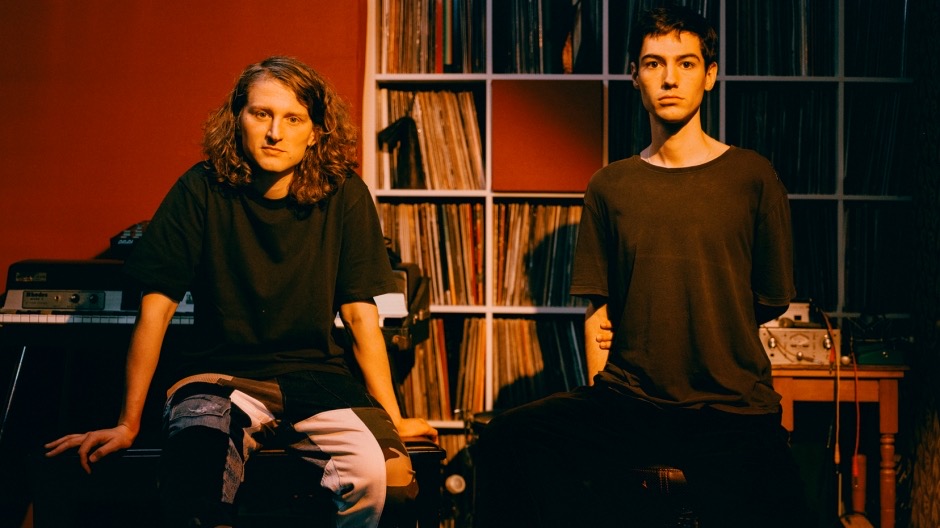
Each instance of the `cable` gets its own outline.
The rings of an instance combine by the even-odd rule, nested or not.
[[[841,420],[840,414],[841,402],[841,359],[839,353],[836,349],[831,320],[825,312],[817,307],[825,323],[827,334],[831,344],[829,357],[830,365],[830,373],[835,367],[835,393],[836,431],[835,436],[834,459],[838,475],[837,484],[838,517],[842,518],[845,514],[842,496],[842,483],[840,466],[841,460],[840,436]],[[851,462],[851,473],[853,486],[857,486],[860,475],[859,460],[861,425],[860,400],[858,395],[859,385],[859,377],[858,364],[854,356],[854,350],[850,343],[850,359],[853,370],[853,397],[855,409],[855,430],[854,447]]]
[[[854,348],[854,340],[850,340],[849,347],[849,353],[853,367],[854,387],[854,400],[856,420],[855,439],[855,443],[852,462],[853,489],[859,485],[860,474],[859,459],[861,428],[861,419],[859,391],[859,376],[858,363]]]
[[[840,442],[841,426],[840,403],[840,371],[841,361],[838,360],[838,355],[833,337],[833,331],[830,319],[823,309],[815,307],[821,315],[825,323],[828,337],[830,341],[829,368],[830,375],[835,370],[834,384],[835,420],[834,451],[833,458],[837,479],[837,492],[836,496],[838,517],[841,519],[845,513],[842,497],[841,449]]]

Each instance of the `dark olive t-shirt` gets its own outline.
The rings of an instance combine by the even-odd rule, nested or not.
[[[178,300],[190,290],[195,308],[195,337],[178,349],[164,351],[163,361],[177,379],[188,375],[209,372],[260,379],[298,370],[320,370],[348,372],[343,351],[332,339],[336,311],[342,303],[366,300],[396,290],[374,203],[365,183],[354,173],[340,184],[337,192],[314,206],[300,207],[288,199],[270,200],[249,189],[233,189],[216,182],[215,173],[201,162],[180,177],[163,201],[125,265],[126,272],[146,287]]]
[[[606,297],[615,335],[607,366],[598,378],[625,393],[665,407],[698,408],[708,406],[727,411],[752,414],[776,412],[780,397],[772,388],[771,364],[760,342],[753,305],[755,300],[769,306],[785,306],[794,297],[790,214],[787,193],[768,160],[753,151],[733,147],[718,158],[699,166],[669,169],[648,164],[636,156],[610,164],[592,177],[587,188],[570,290],[574,295]]]

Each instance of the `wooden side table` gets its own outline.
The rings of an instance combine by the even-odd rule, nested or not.
[[[880,444],[880,519],[882,528],[895,528],[896,473],[895,466],[895,437],[898,431],[899,382],[908,368],[901,366],[859,366],[857,372],[858,384],[857,397],[859,402],[878,404]],[[773,385],[782,398],[782,425],[791,432],[794,427],[793,404],[798,401],[817,402],[833,402],[836,396],[836,372],[827,368],[775,365],[773,369]],[[850,367],[842,367],[838,373],[838,401],[843,402],[853,402],[856,398],[856,372]]]

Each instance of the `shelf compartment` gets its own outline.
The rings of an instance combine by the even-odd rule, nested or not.
[[[454,83],[445,85],[392,83],[380,85],[377,96],[379,108],[377,142],[379,149],[380,187],[400,189],[463,190],[481,190],[485,188],[484,149],[481,132],[484,128],[483,113],[476,109],[485,107],[485,93],[483,84]]]
[[[586,306],[585,301],[569,294],[571,271],[583,203],[580,199],[550,202],[524,200],[494,202],[494,223],[493,302],[495,306],[569,307]]]
[[[837,218],[837,202],[820,200],[800,201],[791,200],[792,233],[794,248],[794,277],[797,299],[804,302],[811,299],[816,305],[828,312],[836,310],[838,306],[837,276],[838,264],[837,250],[839,246],[836,233]]]
[[[727,100],[734,102],[726,106],[726,141],[731,144],[759,152],[770,160],[790,193],[805,194],[830,194],[835,192],[836,115],[837,85],[828,83],[792,83],[732,82],[726,84]]]
[[[382,201],[377,206],[385,237],[389,240],[390,246],[404,261],[417,264],[430,279],[431,303],[437,305],[483,305],[485,300],[484,285],[484,205],[481,201],[417,200],[413,198],[394,202]]]
[[[492,109],[492,190],[506,192],[522,191],[543,192],[583,192],[591,175],[604,165],[604,86],[601,81],[565,80],[538,81],[532,80],[493,80],[491,89]]]
[[[569,0],[502,0],[492,3],[493,15],[493,73],[526,73],[549,74],[574,73],[601,73],[602,2],[598,0],[584,0],[574,3]]]
[[[727,53],[725,70],[732,75],[765,75],[828,76],[835,75],[838,40],[838,8],[836,0],[790,0],[775,2],[753,2],[749,0],[727,0],[726,5],[726,43]]]
[[[910,108],[912,85],[895,83],[848,83],[845,88],[844,153],[843,189],[845,193],[855,195],[911,195],[914,187],[911,157],[903,154],[905,145],[914,143],[909,124],[913,118]]]
[[[910,311],[913,288],[914,265],[913,256],[915,226],[912,209],[908,203],[897,201],[870,202],[852,201],[845,204],[844,221],[846,241],[845,262],[845,311],[879,315],[895,313],[906,313]]]
[[[480,73],[485,71],[486,41],[485,35],[486,21],[486,2],[482,0],[457,0],[442,2],[419,0],[379,0],[377,54],[380,60],[377,66],[379,73],[452,73],[459,74]]]
[[[908,75],[907,31],[910,23],[909,16],[909,2],[905,0],[852,0],[845,3],[845,74],[849,76],[866,77],[904,77]]]
[[[494,409],[505,409],[526,403],[553,393],[570,389],[587,383],[584,347],[583,316],[558,317],[499,317],[493,319],[493,365]]]

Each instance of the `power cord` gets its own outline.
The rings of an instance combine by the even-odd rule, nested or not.
[[[853,397],[855,408],[855,432],[854,447],[851,462],[851,473],[853,490],[859,486],[862,478],[860,474],[860,447],[861,425],[860,400],[858,394],[859,380],[858,363],[850,344],[849,356],[842,358],[834,345],[832,323],[827,313],[823,310],[814,306],[821,316],[825,324],[828,337],[833,344],[830,348],[829,361],[830,374],[834,371],[835,395],[834,393],[835,411],[834,462],[837,475],[837,509],[840,520],[844,526],[864,528],[872,526],[862,512],[846,512],[843,499],[843,486],[841,466],[841,451],[840,440],[841,418],[841,367],[844,361],[853,368]]]

